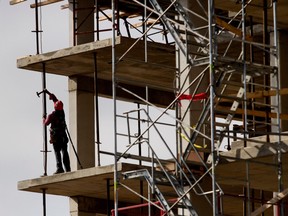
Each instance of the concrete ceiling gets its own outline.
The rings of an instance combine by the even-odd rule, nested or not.
[[[42,193],[44,188],[47,194],[58,195],[70,197],[77,196],[82,196],[98,198],[103,199],[107,199],[107,180],[110,180],[110,196],[113,201],[113,181],[114,165],[109,165],[105,166],[88,168],[72,172],[54,175],[26,180],[18,182],[18,190]],[[122,202],[133,203],[138,203],[140,199],[132,199],[137,196],[122,186],[119,185],[119,198]],[[142,166],[124,163],[117,163],[117,169],[120,173],[122,172],[134,170],[144,169],[146,167]],[[123,180],[123,176],[119,176],[121,182],[129,187],[138,193],[140,193],[139,186],[139,179]],[[177,196],[173,188],[168,186],[161,186],[161,190],[163,194],[170,194],[170,198]],[[147,190],[144,190],[144,196],[148,197],[147,196]],[[145,180],[144,185],[146,189],[147,183]]]
[[[278,28],[284,29],[288,29],[288,2],[285,0],[277,0],[277,22]],[[253,16],[254,22],[263,23],[263,4],[264,0],[251,0],[249,5],[247,7],[247,16]],[[241,8],[241,0],[215,0],[215,8],[220,9],[225,11],[238,12]],[[120,11],[125,11],[126,15],[138,13],[139,14],[143,13],[143,8],[136,3],[132,1],[128,0],[119,0],[118,5]],[[267,5],[268,21],[269,25],[273,26],[273,13],[272,0],[267,0]],[[98,3],[103,9],[107,9],[111,7],[111,1],[103,0],[98,0]],[[170,1],[162,0],[158,0],[159,4],[163,6],[164,8],[169,6]],[[171,10],[167,13],[173,16],[176,13]],[[137,0],[140,2],[144,4],[144,0]],[[148,2],[148,6],[151,7],[149,4]],[[248,2],[248,0],[245,1]]]
[[[133,83],[142,86],[150,86],[159,89],[173,91],[173,82],[176,68],[175,67],[175,59],[174,46],[156,43],[148,43],[148,61],[145,63],[144,52],[144,41],[139,41],[132,49],[132,44],[137,40],[123,37],[117,37],[116,42],[116,59],[118,60],[116,77],[118,81],[129,84]],[[93,42],[43,54],[24,57],[17,60],[17,67],[29,70],[41,72],[45,69],[45,72],[59,75],[70,76],[80,75],[81,76],[88,76],[93,78],[96,64],[97,64],[97,68],[98,78],[104,80],[111,80],[112,56],[111,52],[112,40],[109,39]],[[94,65],[94,53],[96,56],[97,61]],[[131,48],[127,53],[128,48]]]
[[[277,24],[278,28],[284,29],[288,29],[288,1],[286,0],[277,0]],[[247,14],[248,16],[252,16],[255,23],[256,22],[263,23],[263,0],[252,0],[250,4],[247,8]],[[219,9],[226,10],[234,12],[238,12],[241,8],[241,1],[237,0],[215,0],[215,7]],[[267,0],[267,4],[268,6],[267,10],[268,16],[268,21],[269,25],[273,26],[273,13],[272,0]]]

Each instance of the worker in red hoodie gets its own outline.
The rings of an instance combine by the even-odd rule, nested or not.
[[[48,94],[50,100],[53,100],[54,104],[54,109],[55,109],[46,119],[46,116],[43,116],[43,122],[47,127],[50,123],[51,124],[50,129],[50,143],[53,144],[56,160],[56,165],[57,169],[55,173],[53,174],[63,173],[64,171],[62,164],[62,155],[63,157],[63,161],[64,167],[66,172],[71,172],[69,155],[67,149],[68,138],[66,133],[66,129],[65,114],[63,109],[63,105],[62,101],[58,100],[56,96],[45,89],[44,92]]]

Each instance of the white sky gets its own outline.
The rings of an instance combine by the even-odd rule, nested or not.
[[[42,148],[42,126],[41,122],[42,112],[42,100],[36,96],[36,92],[41,90],[41,74],[24,70],[17,69],[16,64],[16,59],[22,56],[32,54],[36,54],[35,34],[30,31],[35,30],[34,13],[29,4],[34,1],[28,1],[18,5],[10,6],[8,0],[0,0],[0,69],[1,77],[0,82],[1,110],[0,114],[1,130],[0,170],[1,174],[0,183],[0,209],[1,215],[13,216],[20,215],[42,215],[42,194],[17,191],[17,182],[21,180],[36,178],[43,174],[42,154],[40,151]],[[67,11],[60,11],[60,4],[56,4],[52,6],[43,7],[43,52],[50,51],[68,46],[68,18]],[[47,215],[56,215],[69,216],[69,211],[68,198],[56,196],[47,196]],[[56,76],[47,76],[47,87],[52,91],[67,104],[67,78]],[[52,174],[55,169],[55,161],[53,152],[49,153],[48,174]],[[51,111],[52,106],[48,102],[48,110]],[[48,11],[53,11],[54,6],[54,11],[53,15]],[[50,145],[48,150],[52,150]]]

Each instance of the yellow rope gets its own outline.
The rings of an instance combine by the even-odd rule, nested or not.
[[[202,148],[206,148],[207,147],[206,143],[204,146],[198,145],[194,143],[193,145],[197,148],[201,149]],[[187,142],[191,142],[190,141],[187,136],[183,135],[185,134],[180,133],[181,137],[187,141]]]

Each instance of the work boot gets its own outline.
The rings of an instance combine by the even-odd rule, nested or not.
[[[64,173],[64,170],[62,169],[57,169],[55,173],[53,174],[57,174]]]

